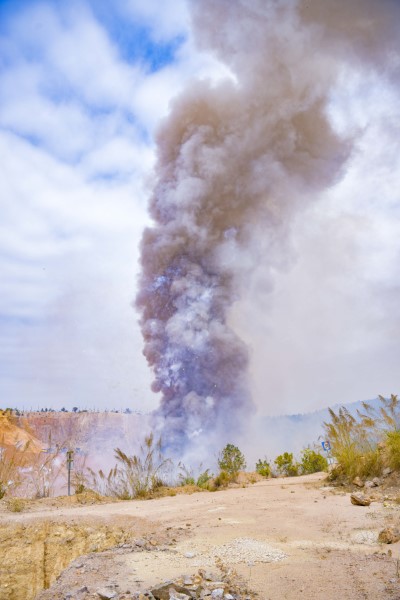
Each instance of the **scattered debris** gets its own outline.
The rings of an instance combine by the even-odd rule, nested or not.
[[[255,597],[237,577],[236,573],[223,569],[223,579],[216,580],[214,574],[212,581],[210,578],[211,574],[199,568],[198,574],[192,576],[184,575],[177,579],[152,588],[144,592],[138,592],[132,595],[132,599],[137,600],[193,600],[197,599],[201,600],[205,599],[214,600],[249,600]]]

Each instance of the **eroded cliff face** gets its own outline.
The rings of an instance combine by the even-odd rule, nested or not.
[[[42,449],[43,445],[39,439],[35,436],[29,427],[25,427],[23,422],[17,417],[7,411],[0,410],[0,447],[9,448],[17,446],[21,448],[26,446],[29,447],[29,453],[38,453]]]
[[[102,523],[97,522],[81,524],[73,522],[57,522],[50,520],[38,520],[31,524],[0,524],[0,600],[32,600],[40,590],[48,588],[72,560],[84,554],[104,551],[118,544],[127,542],[133,535],[133,526]]]

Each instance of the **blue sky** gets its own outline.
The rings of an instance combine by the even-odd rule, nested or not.
[[[0,225],[1,321],[0,405],[33,408],[49,406],[152,409],[158,402],[148,389],[151,377],[141,353],[142,343],[133,308],[138,270],[138,246],[143,229],[149,222],[146,207],[155,155],[154,136],[159,120],[167,114],[170,100],[195,77],[221,78],[227,72],[214,58],[195,49],[184,0],[139,0],[50,2],[10,1],[0,3],[0,198],[2,216]],[[377,79],[359,81],[344,74],[342,85],[332,98],[331,111],[338,130],[355,127],[364,129],[346,177],[292,226],[291,246],[294,258],[274,274],[274,288],[261,295],[256,267],[253,285],[236,308],[232,320],[251,348],[253,392],[264,413],[277,411],[264,403],[264,396],[281,398],[280,412],[299,412],[331,404],[398,392],[398,363],[400,346],[399,265],[399,143],[393,127],[399,120],[397,95]],[[337,383],[331,385],[332,369]]]
[[[131,303],[135,295],[139,238],[148,219],[146,211],[148,179],[154,159],[154,128],[161,117],[166,114],[170,98],[180,89],[190,74],[218,70],[211,59],[194,53],[187,27],[187,14],[181,2],[151,3],[129,2],[57,2],[13,1],[0,4],[0,91],[1,199],[2,211],[0,261],[2,288],[0,305],[1,331],[1,406],[70,406],[125,407],[134,404],[146,411],[156,403],[149,391],[149,375],[140,351],[141,340]]]

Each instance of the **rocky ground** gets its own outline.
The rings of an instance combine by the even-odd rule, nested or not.
[[[251,486],[212,493],[199,493],[141,501],[105,503],[79,503],[71,499],[33,503],[19,513],[12,513],[3,501],[0,507],[0,600],[68,600],[130,599],[185,600],[192,598],[239,600],[258,598],[262,600],[304,599],[344,600],[400,598],[400,543],[395,541],[400,522],[400,508],[396,489],[380,482],[372,487],[333,488],[323,480],[324,475],[266,480]],[[351,503],[351,493],[364,494],[372,503],[364,506]],[[379,537],[383,530],[390,530],[394,537]]]

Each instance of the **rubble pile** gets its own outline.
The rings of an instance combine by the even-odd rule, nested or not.
[[[102,587],[96,590],[90,589],[86,586],[82,586],[78,589],[72,590],[64,594],[63,600],[252,600],[256,598],[255,594],[247,589],[246,584],[237,577],[236,573],[225,569],[220,565],[222,576],[201,568],[195,575],[183,575],[173,580],[168,581],[145,590],[138,591],[134,590],[122,590],[119,585],[115,584]]]

